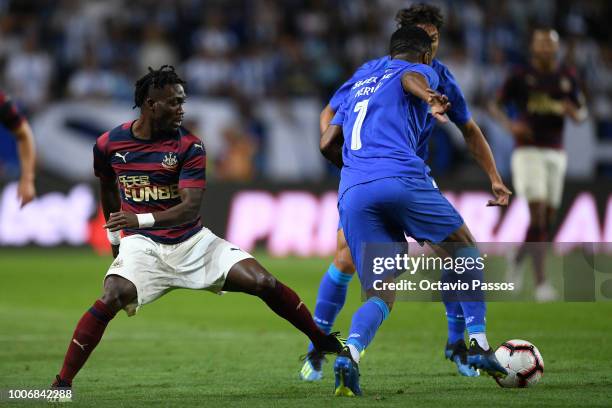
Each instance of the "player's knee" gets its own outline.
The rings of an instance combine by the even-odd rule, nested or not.
[[[258,271],[255,276],[255,283],[253,289],[253,294],[260,297],[265,296],[273,292],[276,286],[277,282],[276,278],[272,275],[268,273],[264,273]]]
[[[137,296],[136,289],[132,283],[124,279],[118,279],[113,276],[109,276],[106,280],[104,286],[104,293],[101,299],[107,306],[112,311],[116,313],[134,300]]]
[[[350,250],[347,246],[343,246],[338,248],[335,254],[333,262],[336,267],[342,272],[346,274],[353,274],[355,271],[355,267],[351,255]]]
[[[444,240],[444,243],[457,244],[475,245],[475,240],[468,227],[464,224],[455,231]],[[453,248],[450,248],[452,253]]]
[[[459,228],[458,235],[459,237],[458,242],[470,245],[474,245],[475,244],[475,240],[468,227],[467,227],[464,223],[460,229]]]
[[[105,291],[101,299],[104,304],[113,312],[116,313],[123,308],[122,299],[122,294],[118,291],[113,289],[105,290]]]

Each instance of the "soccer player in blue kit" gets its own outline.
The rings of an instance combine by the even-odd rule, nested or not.
[[[480,129],[472,117],[460,88],[448,68],[435,58],[430,66],[438,74],[439,80],[437,91],[447,96],[451,105],[447,115],[461,130],[471,153],[491,181],[492,190],[497,197],[510,194],[498,173],[489,147]],[[348,286],[355,271],[355,268],[342,226],[339,224],[336,253],[333,261],[321,280],[315,308],[314,319],[321,328],[330,333],[337,316],[344,305]],[[467,376],[475,376],[479,373],[467,364],[467,348],[464,341],[465,319],[460,304],[452,301],[444,301],[448,323],[448,335],[445,350],[445,357],[455,363],[460,374]],[[439,31],[443,24],[443,18],[438,7],[426,4],[417,4],[405,9],[400,9],[395,17],[399,27],[415,25],[426,31],[432,40],[432,57],[436,56],[440,35]],[[386,66],[390,61],[389,55],[367,62],[360,67],[351,78],[337,90],[321,114],[321,134],[325,131],[334,115],[354,84],[372,71]],[[308,353],[300,372],[300,377],[307,381],[321,380],[323,356],[316,352],[310,344]],[[428,142],[435,123],[434,117],[428,115],[425,127],[420,135],[416,154],[425,161],[428,155]],[[488,205],[500,205],[499,201],[495,200]]]
[[[336,381],[335,395],[361,395],[358,365],[361,353],[370,343],[379,327],[389,314],[395,299],[395,291],[375,290],[374,285],[375,278],[384,283],[393,282],[397,271],[389,270],[380,275],[373,274],[367,243],[389,244],[382,252],[391,251],[392,256],[405,246],[404,232],[418,241],[432,243],[452,257],[472,259],[472,265],[480,255],[469,230],[458,213],[439,191],[428,174],[429,168],[417,153],[421,136],[427,124],[428,110],[435,119],[445,121],[443,114],[450,108],[447,97],[436,92],[439,82],[438,74],[431,68],[432,59],[431,40],[427,32],[417,27],[402,27],[392,35],[390,43],[390,61],[385,66],[373,70],[355,83],[322,137],[322,152],[334,163],[342,164],[338,203],[340,219],[367,301],[354,313],[346,346],[337,359],[334,366]],[[495,376],[503,376],[507,373],[497,360],[487,341],[485,330],[486,305],[481,291],[474,291],[467,297],[459,297],[459,303],[466,319],[470,340],[467,364]],[[462,274],[463,281],[483,280],[483,268],[475,267]],[[508,200],[508,192],[498,192],[492,204],[505,205]],[[342,156],[338,155],[337,142],[345,135]]]

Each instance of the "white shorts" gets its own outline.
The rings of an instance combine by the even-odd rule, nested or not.
[[[513,153],[511,162],[514,187],[518,196],[523,197],[528,201],[542,201],[554,208],[559,208],[561,201],[567,163],[567,157],[565,152],[558,149],[527,146],[516,148]]]
[[[228,273],[232,266],[241,261],[253,257],[248,253],[243,251],[236,246],[218,237],[205,227],[203,229],[185,241],[177,244],[162,244],[142,235],[137,234],[128,236],[121,239],[119,254],[109,268],[106,277],[110,275],[118,275],[132,282],[137,290],[137,302],[127,305],[124,309],[129,316],[133,316],[141,306],[152,302],[175,288],[201,289],[217,293],[221,291]]]

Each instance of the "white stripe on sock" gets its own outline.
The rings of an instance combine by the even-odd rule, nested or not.
[[[474,333],[469,335],[470,340],[475,339],[480,347],[485,351],[489,350],[490,347],[488,343],[487,338],[485,333]]]
[[[360,359],[360,353],[358,349],[353,345],[351,344],[349,344],[347,345],[350,351],[352,359],[357,363],[359,363]]]

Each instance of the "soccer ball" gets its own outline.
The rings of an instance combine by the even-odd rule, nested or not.
[[[502,387],[513,388],[520,388],[529,387],[537,384],[543,375],[544,369],[544,362],[540,353],[536,346],[529,342],[524,340],[515,339],[504,342],[496,351],[495,355],[501,365],[508,371],[508,375],[504,378],[495,378],[496,382]]]

